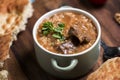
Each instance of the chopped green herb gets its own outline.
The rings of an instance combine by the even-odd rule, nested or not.
[[[55,27],[57,28],[54,28],[54,32],[61,33],[63,29],[59,27]]]
[[[63,40],[65,39],[62,33],[63,29],[64,29],[65,25],[64,23],[59,23],[57,27],[54,27],[52,22],[45,22],[44,24],[43,22],[42,31],[43,35],[47,35],[46,36],[50,33],[52,33],[52,35],[53,37],[58,39]]]
[[[63,36],[62,35],[60,40],[63,41],[65,40],[65,37]]]
[[[51,32],[47,31],[43,31],[44,36],[45,35],[47,35]]]
[[[48,28],[47,27],[43,27],[42,30],[47,30]]]
[[[61,34],[58,33],[51,35],[55,38],[60,39],[61,38]]]
[[[59,22],[58,26],[63,28],[65,25],[66,24],[60,23]]]
[[[42,31],[43,35],[48,35],[53,29],[53,24],[50,22],[45,22],[44,24],[43,22]]]
[[[52,22],[45,22],[44,24],[43,22],[43,27],[52,28],[53,28],[53,26]]]
[[[62,34],[62,30],[64,29],[65,25],[63,23],[59,23],[57,27],[55,28],[54,29],[55,32]]]

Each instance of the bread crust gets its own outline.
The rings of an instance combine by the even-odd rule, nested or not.
[[[24,6],[28,4],[30,2],[27,0],[0,0],[0,13],[5,13],[3,14],[7,13],[11,13],[12,11],[21,12],[24,10]]]
[[[110,59],[108,60],[99,67],[96,71],[92,73],[88,76],[87,80],[120,80],[120,57],[116,57],[112,59]]]
[[[25,30],[26,25],[25,24],[27,23],[27,19],[31,17],[33,12],[33,8],[32,5],[29,0],[0,0],[0,62],[1,62],[7,59],[8,57],[9,59],[9,50],[11,45],[13,41],[17,39],[17,37],[16,37],[18,33],[24,30]]]

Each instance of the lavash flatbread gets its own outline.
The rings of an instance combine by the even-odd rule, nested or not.
[[[89,75],[87,79],[88,80],[120,80],[120,57],[116,57],[108,60],[99,67],[101,68],[99,68],[94,72]]]
[[[27,23],[27,19],[31,17],[33,13],[33,9],[32,5],[29,0],[0,0],[0,69],[2,69],[4,62],[8,57],[9,59],[9,52],[10,46],[11,46],[13,41],[17,39],[17,37],[16,37],[19,32],[25,30],[26,25],[25,24]],[[0,73],[0,80],[8,80],[8,71],[6,70],[1,70]]]
[[[2,62],[8,58],[9,56],[9,49],[13,41],[17,39],[16,37],[19,32],[25,30],[25,26],[26,26],[25,24],[27,23],[27,19],[31,17],[33,12],[33,8],[32,5],[29,0],[0,0],[0,62]]]

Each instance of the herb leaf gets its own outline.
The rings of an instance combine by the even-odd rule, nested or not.
[[[65,26],[65,24],[63,23],[59,23],[58,26],[62,28],[66,27]]]
[[[53,26],[52,22],[45,22],[44,24],[43,22],[42,31],[43,35],[48,35],[52,30],[53,32]]]
[[[56,38],[60,40],[64,40],[65,39],[63,33],[62,35],[63,28],[64,30],[65,24],[63,23],[59,23],[57,27],[54,27],[52,22],[45,22],[44,24],[43,22],[42,31],[43,35],[47,35],[46,36],[50,33],[52,33],[52,35],[55,39]]]
[[[47,31],[43,31],[44,36],[45,35],[47,35],[51,32]]]
[[[62,34],[62,30],[64,29],[65,24],[61,23],[57,24],[59,25],[54,29],[54,31]]]
[[[61,37],[62,36],[58,33],[51,35],[55,38],[60,39]]]
[[[59,33],[61,33],[63,29],[59,28],[61,27],[56,27],[55,29],[54,27],[54,32]]]

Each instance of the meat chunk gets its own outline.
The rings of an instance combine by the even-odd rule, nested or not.
[[[67,41],[69,42],[66,42],[58,46],[58,49],[61,51],[63,51],[61,52],[65,54],[69,54],[73,53],[74,49],[75,51],[75,47],[71,41]]]
[[[90,42],[90,38],[89,35],[84,34],[80,27],[76,25],[73,26],[69,28],[71,29],[68,31],[68,36],[69,36],[66,42],[65,42],[61,44],[57,45],[57,50],[58,50],[63,53],[66,54],[68,54],[75,53],[76,47],[79,47],[77,46],[85,44],[89,42]]]
[[[76,45],[76,46],[80,44],[85,44],[87,43],[90,42],[90,38],[89,35],[85,34],[83,31],[79,26],[75,25],[70,27],[70,30],[69,31],[68,34],[70,37],[75,46]],[[77,45],[76,44],[77,44]]]

